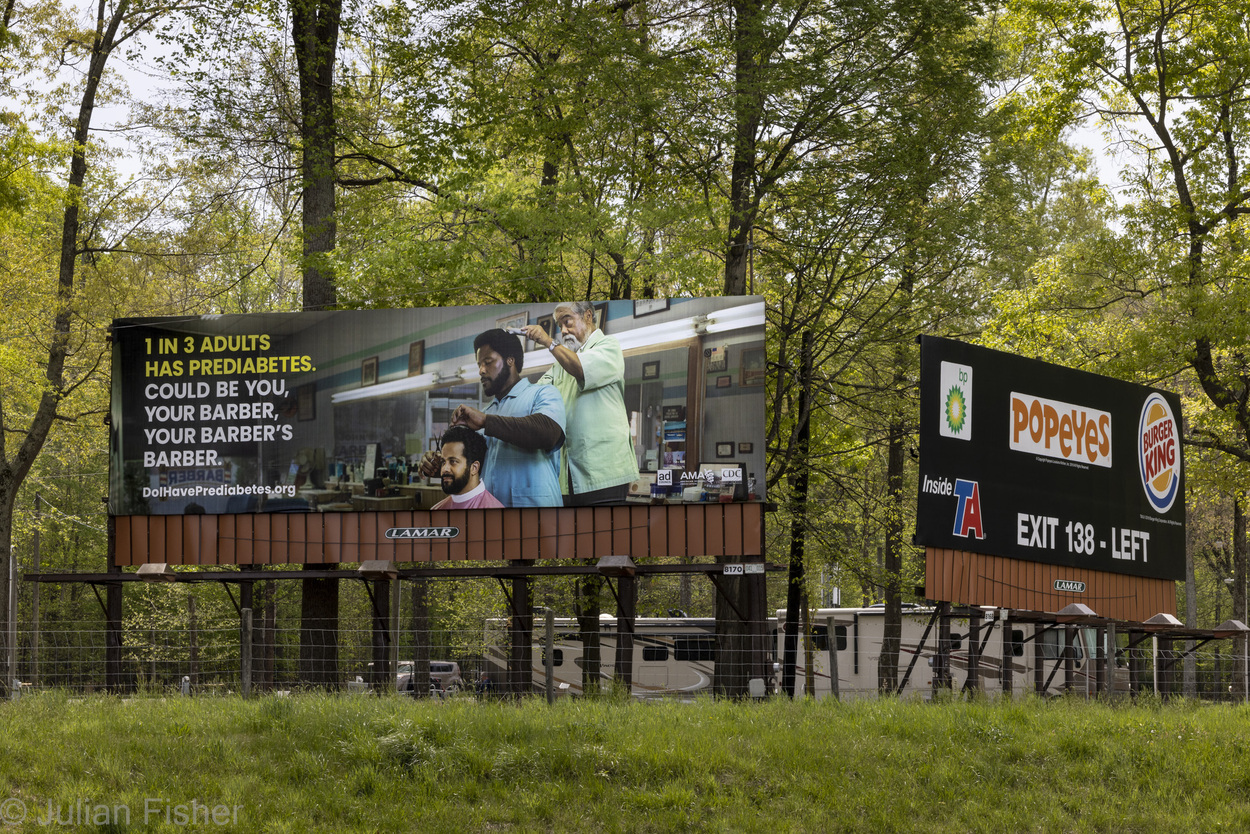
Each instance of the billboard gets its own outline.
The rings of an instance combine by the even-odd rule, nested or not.
[[[1180,402],[1168,392],[936,337],[921,338],[921,448],[916,541],[923,545],[1099,571],[1170,580],[1185,578],[1185,516]]]
[[[109,511],[117,516],[430,510],[764,500],[764,306],[758,296],[411,309],[120,319],[113,322]]]

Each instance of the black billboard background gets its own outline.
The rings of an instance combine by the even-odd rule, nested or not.
[[[1143,405],[1151,394],[1163,395],[1179,425],[1182,419],[1179,400],[1172,393],[946,339],[925,336],[921,341],[921,399],[920,466],[916,536],[917,544],[1080,568],[1172,580],[1183,580],[1185,561],[1184,465],[1182,460],[1176,498],[1167,512],[1159,513],[1148,501],[1139,472],[1138,431]],[[1075,465],[1010,448],[1012,392],[1111,413],[1111,468]],[[941,436],[941,422],[944,408],[941,371],[943,361],[973,368],[970,408],[971,440]],[[984,538],[955,535],[954,526],[962,499],[953,493],[957,479],[977,484]]]

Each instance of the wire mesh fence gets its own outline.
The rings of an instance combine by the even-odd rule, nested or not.
[[[398,693],[415,696],[550,694],[554,698],[627,690],[636,698],[686,698],[735,693],[727,677],[751,675],[742,695],[874,698],[885,692],[921,698],[972,693],[1091,697],[1185,697],[1234,702],[1248,700],[1245,645],[1237,637],[1197,643],[1120,634],[1113,651],[1095,629],[1076,629],[1070,642],[1027,636],[1006,644],[988,638],[974,650],[966,635],[942,645],[902,639],[893,658],[880,638],[814,629],[797,635],[789,646],[775,619],[749,625],[746,637],[719,634],[714,619],[635,620],[632,632],[619,632],[615,621],[604,617],[594,630],[572,618],[553,618],[548,624],[541,615],[533,618],[528,640],[506,619],[490,619],[475,629],[401,629],[393,652],[387,628],[251,628],[230,627],[128,628],[114,633],[93,624],[64,623],[17,632],[16,692],[56,688],[76,693],[99,692],[221,694],[325,689],[349,693]]]

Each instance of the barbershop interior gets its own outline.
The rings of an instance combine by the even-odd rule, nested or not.
[[[297,511],[388,511],[427,509],[445,497],[438,479],[421,477],[418,464],[425,451],[434,450],[460,404],[484,410],[491,398],[482,395],[472,343],[484,329],[516,329],[535,324],[558,337],[552,304],[533,304],[412,311],[365,311],[347,315],[367,316],[368,327],[335,327],[334,321],[290,335],[287,351],[309,353],[328,327],[334,327],[335,360],[319,360],[317,370],[294,378],[296,432],[292,442],[265,443],[262,453],[267,481],[295,485],[295,497],[276,499]],[[639,475],[629,489],[628,502],[653,503],[763,500],[766,362],[763,301],[757,298],[714,298],[596,302],[595,325],[620,342],[625,359],[624,399]],[[525,349],[522,376],[535,383],[554,363],[550,351],[518,335]]]

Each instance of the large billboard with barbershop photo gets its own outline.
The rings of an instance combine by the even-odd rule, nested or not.
[[[1185,510],[1180,399],[1165,391],[940,338],[922,338],[920,464],[917,527],[917,544],[1074,568],[1166,580],[1185,578]]]
[[[117,516],[386,512],[431,510],[763,501],[764,462],[764,305],[758,296],[128,319],[114,321],[109,512]]]

